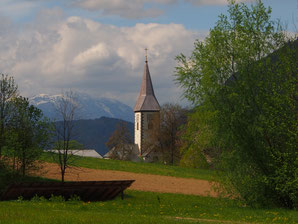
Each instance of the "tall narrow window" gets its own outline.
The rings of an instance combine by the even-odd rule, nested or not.
[[[137,114],[136,117],[136,130],[139,130],[139,114]]]

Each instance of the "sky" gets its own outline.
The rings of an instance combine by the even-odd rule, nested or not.
[[[174,57],[181,53],[190,55],[196,39],[202,40],[208,35],[208,31],[213,28],[220,14],[227,14],[227,5],[226,0],[0,0],[0,73],[7,74],[14,77],[19,87],[21,95],[28,97],[43,93],[48,94],[57,94],[70,89],[92,95],[96,97],[106,97],[116,99],[132,107],[134,106],[139,92],[144,68],[145,53],[144,49],[148,48],[148,55],[149,67],[156,96],[161,105],[168,102],[187,105],[186,101],[181,97],[183,92],[174,82],[174,77],[176,62]],[[297,33],[298,25],[298,0],[263,0],[265,6],[272,6],[272,19],[279,19],[289,33]],[[237,0],[249,5],[253,4],[254,0]]]

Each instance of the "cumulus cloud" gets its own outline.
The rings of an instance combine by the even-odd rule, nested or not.
[[[149,65],[156,94],[161,103],[178,100],[181,94],[173,82],[173,73],[175,65],[174,57],[181,52],[188,53],[192,50],[194,40],[205,34],[186,29],[183,25],[175,24],[137,24],[132,27],[118,27],[104,24],[91,20],[78,17],[65,17],[59,8],[43,11],[38,15],[36,20],[18,30],[12,26],[8,20],[0,19],[0,30],[6,29],[6,32],[0,32],[0,72],[13,75],[18,83],[22,94],[28,96],[41,93],[59,93],[63,89],[72,89],[103,97],[111,97],[133,106],[139,91],[144,65],[144,48],[149,48]]]

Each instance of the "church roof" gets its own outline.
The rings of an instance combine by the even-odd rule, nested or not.
[[[148,61],[147,60],[145,61],[144,72],[141,85],[140,93],[139,95],[135,106],[134,109],[135,112],[142,111],[160,111],[160,106],[155,96],[151,79],[148,65]]]

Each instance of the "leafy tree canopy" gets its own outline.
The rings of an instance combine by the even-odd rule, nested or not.
[[[193,136],[191,142],[197,141],[192,146],[197,146],[197,150],[201,151],[210,148],[217,149],[220,154],[219,168],[225,172],[221,172],[223,188],[229,193],[240,198],[250,205],[297,207],[298,192],[297,123],[297,41],[290,43],[278,23],[270,20],[271,8],[266,8],[260,0],[250,7],[242,3],[238,4],[229,0],[228,15],[220,15],[216,25],[204,41],[196,41],[192,55],[188,58],[182,54],[178,56],[177,61],[181,64],[176,69],[176,80],[179,85],[184,88],[184,96],[192,102],[197,108],[195,115],[200,123],[195,126],[191,125]]]
[[[16,170],[21,172],[24,177],[28,170],[35,169],[37,164],[36,161],[40,156],[42,152],[42,149],[46,147],[49,141],[50,133],[50,127],[49,123],[43,116],[41,110],[29,104],[28,99],[23,97],[16,97],[10,101],[13,108],[13,111],[5,132],[6,136],[6,152],[5,154],[13,158],[13,168]]]

